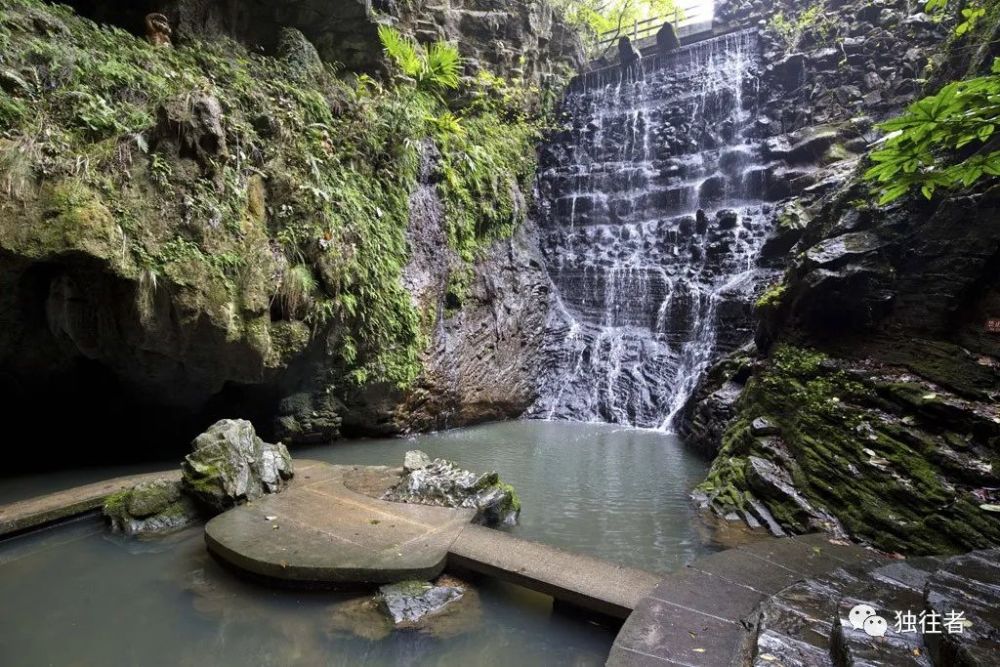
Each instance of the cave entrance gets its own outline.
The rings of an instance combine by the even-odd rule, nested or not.
[[[5,463],[0,476],[66,469],[163,461],[165,469],[174,466],[190,451],[191,440],[221,418],[248,418],[265,440],[273,438],[272,422],[278,398],[272,389],[234,384],[227,386],[201,406],[188,408],[144,400],[102,363],[78,357],[62,372],[29,378],[0,371],[0,403],[9,417],[4,425]]]
[[[168,3],[161,0],[136,0],[126,3],[103,0],[65,0],[61,3],[73,8],[81,16],[99,23],[117,27],[127,31],[137,36],[145,36],[145,16],[151,13],[164,13],[174,23],[176,11],[172,3]]]

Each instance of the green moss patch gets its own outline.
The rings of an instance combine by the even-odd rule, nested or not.
[[[717,512],[750,511],[752,502],[762,502],[783,528],[793,533],[815,529],[818,516],[833,515],[850,535],[887,551],[911,554],[951,553],[1000,544],[1000,520],[981,509],[973,491],[996,484],[997,472],[991,470],[989,456],[997,437],[997,426],[984,406],[959,399],[916,377],[904,383],[896,371],[850,367],[815,351],[786,345],[777,347],[765,369],[750,380],[740,400],[738,418],[728,427],[720,452],[699,492],[707,495]],[[801,502],[781,493],[767,495],[747,474],[750,457],[759,457],[778,465],[813,511],[807,511]],[[752,421],[762,416],[777,427],[779,436],[754,436]]]
[[[432,138],[440,154],[436,183],[445,206],[449,244],[469,263],[493,240],[509,235],[527,213],[521,192],[530,190],[540,118],[523,114],[518,84],[485,73],[448,101],[404,83],[383,85],[367,77],[342,77],[333,66],[256,55],[230,40],[184,41],[171,48],[153,48],[139,37],[77,17],[70,8],[29,0],[0,0],[0,46],[4,84],[0,90],[0,160],[6,180],[0,189],[0,247],[33,257],[73,250],[91,254],[126,279],[170,289],[173,298],[187,308],[206,313],[234,339],[246,341],[274,366],[303,348],[300,329],[270,332],[267,320],[302,322],[314,336],[336,324],[351,333],[330,338],[347,376],[360,383],[379,380],[405,386],[417,376],[432,322],[420,312],[400,280],[408,258],[409,197],[418,179],[421,144]]]

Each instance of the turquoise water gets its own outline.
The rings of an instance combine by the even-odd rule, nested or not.
[[[602,665],[616,632],[583,619],[553,612],[550,598],[489,580],[477,583],[479,603],[470,609],[474,620],[464,633],[444,639],[417,632],[396,632],[382,639],[367,639],[342,629],[343,605],[358,596],[324,592],[272,590],[236,578],[206,555],[200,528],[152,541],[126,541],[108,534],[99,520],[85,520],[0,543],[0,663],[15,665],[589,665]],[[657,571],[671,571],[707,551],[686,493],[705,475],[705,464],[685,451],[674,437],[652,432],[597,425],[539,422],[511,422],[404,439],[349,442],[327,447],[295,450],[292,455],[353,464],[398,464],[407,449],[420,448],[434,456],[446,456],[473,470],[497,469],[518,488],[524,507],[520,525],[511,530],[519,536]],[[32,485],[21,480],[20,493]]]

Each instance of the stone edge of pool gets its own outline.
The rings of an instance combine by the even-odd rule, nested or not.
[[[12,537],[28,531],[41,528],[80,516],[101,508],[105,500],[109,495],[139,483],[160,480],[180,481],[181,474],[179,470],[164,471],[123,476],[71,488],[7,504],[0,505],[0,539]]]
[[[406,579],[430,579],[447,568],[478,573],[529,588],[578,607],[625,621],[613,645],[607,663],[611,667],[630,665],[727,665],[746,652],[748,632],[742,623],[762,602],[796,582],[840,567],[883,561],[885,557],[856,545],[839,544],[820,534],[769,540],[733,548],[699,559],[666,577],[525,540],[500,531],[470,524],[474,511],[387,502],[349,489],[343,482],[350,471],[365,468],[305,460],[297,462],[297,482],[288,490],[224,512],[205,525],[205,537],[208,550],[234,568],[278,584],[373,585]],[[143,481],[180,479],[179,470],[118,477],[0,506],[0,540],[98,510],[108,495]]]

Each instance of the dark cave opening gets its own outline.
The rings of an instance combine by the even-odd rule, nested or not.
[[[273,439],[273,411],[279,397],[269,388],[230,384],[202,405],[193,408],[177,406],[142,399],[107,367],[96,361],[79,358],[58,374],[36,377],[28,381],[12,373],[0,371],[0,398],[9,416],[5,426],[6,462],[0,476],[64,469],[163,461],[166,468],[176,464],[189,452],[192,439],[222,417],[250,419],[262,439]]]
[[[145,35],[145,17],[151,13],[165,13],[173,23],[176,19],[176,12],[167,7],[160,0],[141,0],[125,3],[113,3],[106,0],[65,0],[62,4],[69,6],[81,16],[99,23],[117,27],[139,36]]]
[[[272,438],[274,413],[279,400],[277,388],[269,384],[253,385],[229,382],[214,391],[195,391],[183,382],[187,374],[182,363],[142,349],[143,334],[135,333],[140,317],[135,310],[137,284],[114,277],[99,263],[82,254],[64,254],[55,261],[25,266],[12,261],[0,269],[0,347],[8,351],[0,361],[0,403],[5,411],[6,462],[0,477],[27,472],[156,461],[174,465],[189,451],[192,439],[220,418],[249,418],[262,438]]]

